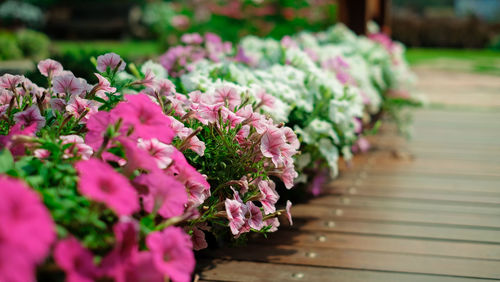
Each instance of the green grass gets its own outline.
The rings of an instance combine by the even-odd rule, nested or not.
[[[135,59],[138,58],[145,58],[154,57],[164,52],[157,41],[55,41],[54,44],[56,50],[62,53],[73,52],[78,50],[87,51],[114,52],[124,57]]]
[[[407,50],[406,57],[409,63],[414,66],[419,65],[433,66],[441,68],[455,69],[489,74],[500,75],[500,51],[489,50],[456,49],[441,49],[413,48]]]

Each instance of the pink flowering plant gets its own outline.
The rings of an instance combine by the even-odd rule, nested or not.
[[[177,93],[174,83],[149,68],[140,71],[131,63],[126,71],[126,64],[117,54],[109,53],[95,58],[97,84],[91,84],[75,76],[56,61],[48,59],[40,62],[37,69],[48,79],[45,86],[37,86],[25,77],[7,74],[0,77],[0,265],[0,277],[7,277],[7,281],[35,281],[35,277],[49,279],[64,275],[67,281],[91,281],[104,279],[116,281],[189,281],[195,264],[193,250],[207,248],[206,233],[211,233],[221,241],[231,238],[243,240],[248,232],[266,233],[276,231],[279,224],[277,216],[285,213],[290,220],[290,204],[284,209],[275,208],[278,198],[274,180],[281,181],[290,189],[296,176],[293,157],[298,153],[299,143],[293,131],[257,111],[259,106],[229,87],[222,87],[205,93],[193,92],[186,95]]]

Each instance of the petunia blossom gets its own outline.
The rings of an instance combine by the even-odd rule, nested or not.
[[[133,181],[148,188],[148,193],[142,196],[144,208],[148,213],[156,212],[165,218],[168,218],[181,215],[184,211],[188,198],[184,185],[178,181],[172,176],[167,175],[161,171],[155,171],[155,172],[138,176],[138,177]]]
[[[93,254],[88,250],[83,247],[77,239],[73,237],[70,237],[58,242],[55,247],[53,256],[56,263],[66,274],[66,281],[71,282],[90,282],[94,281],[98,274],[98,268],[93,262]]]
[[[146,244],[152,255],[154,264],[163,274],[168,276],[173,282],[179,282],[190,281],[192,273],[194,269],[195,263],[194,255],[192,249],[192,243],[190,238],[180,227],[169,227],[161,231],[156,231],[149,234],[146,238]]]
[[[121,58],[118,54],[112,52],[102,55],[98,56],[97,59],[97,70],[100,72],[106,72],[106,71],[108,67],[112,70],[114,70],[119,64],[119,66],[117,70],[122,72],[125,68],[126,64]]]
[[[171,155],[175,148],[171,145],[166,144],[159,141],[155,138],[147,140],[139,139],[137,145],[140,148],[147,152],[155,159],[157,164],[160,169],[164,169],[172,163]]]
[[[109,165],[97,159],[92,158],[88,160],[83,160],[76,163],[75,166],[80,178],[78,182],[78,189],[82,194],[92,200],[104,203],[119,215],[130,215],[139,209],[139,205],[137,192],[125,177],[117,172]]]
[[[14,91],[17,86],[22,83],[25,78],[24,76],[7,74],[3,74],[5,75],[0,76],[0,87]]]
[[[261,181],[258,183],[258,187],[260,191],[261,195],[260,201],[264,210],[265,214],[269,214],[275,212],[276,210],[275,205],[277,202],[279,198],[279,196],[275,189],[275,185],[274,182],[270,181]]]
[[[233,235],[235,235],[239,234],[241,228],[245,222],[245,218],[244,216],[246,212],[246,207],[244,204],[237,200],[226,199],[225,202],[225,207],[227,215],[227,217],[229,221],[229,226]]]
[[[293,219],[292,221],[291,210],[290,212],[292,204],[291,201],[287,200],[286,205],[285,214],[291,226],[292,224],[293,226]]]
[[[275,165],[277,167],[283,162],[283,158],[281,152],[281,147],[285,144],[286,138],[282,131],[278,128],[269,128],[262,136],[260,148],[263,155],[272,159],[272,161]]]
[[[46,123],[45,119],[41,114],[39,109],[35,104],[24,111],[14,114],[14,120],[15,122],[25,126],[29,126],[33,124],[36,124],[36,129],[37,131],[44,127]]]
[[[79,95],[85,90],[85,86],[81,83],[79,79],[77,78],[72,74],[60,74],[62,75],[55,76],[53,80],[53,86],[52,88],[55,93],[63,93],[69,95]]]
[[[41,74],[47,77],[51,78],[60,74],[63,70],[63,66],[58,62],[54,60],[50,59],[46,59],[41,61],[40,61],[37,66],[37,67]]]
[[[253,202],[249,201],[246,204],[247,208],[248,220],[247,218],[248,225],[252,228],[256,230],[260,230],[263,226],[263,216],[261,211],[259,207],[256,206]]]

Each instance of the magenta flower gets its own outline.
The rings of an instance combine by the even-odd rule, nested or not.
[[[142,196],[144,208],[148,213],[156,212],[165,218],[169,218],[183,214],[186,205],[188,201],[187,193],[183,184],[179,182],[172,176],[167,175],[160,171],[158,171],[148,174],[142,174],[133,181],[148,188],[148,192],[146,195]]]
[[[160,272],[157,268],[154,263],[153,257],[151,252],[146,251],[142,251],[135,256],[133,261],[129,261],[123,268],[123,275],[118,276],[124,280],[116,279],[116,282],[153,282],[157,281],[160,282],[165,281],[165,275]]]
[[[109,165],[97,159],[91,159],[77,162],[75,166],[80,178],[78,184],[79,191],[85,196],[92,200],[104,203],[117,213],[119,215],[130,215],[138,210],[139,208],[138,196],[136,191],[125,177],[117,172]]]
[[[261,181],[258,183],[258,187],[261,193],[261,196],[260,201],[264,210],[265,214],[269,214],[275,212],[276,210],[275,205],[277,202],[279,198],[278,194],[275,190],[275,186],[274,182],[270,181]]]
[[[171,121],[163,112],[161,108],[156,104],[145,94],[140,94],[136,95],[125,95],[126,102],[121,102],[114,108],[112,112],[123,119],[123,124],[129,128],[133,128],[132,136],[135,138],[140,138],[147,139],[156,138],[161,142],[170,144],[175,135],[175,134],[171,127]]]
[[[288,200],[287,199],[286,206],[286,210],[285,208],[286,213],[287,214],[285,214],[291,226],[292,224],[293,226],[293,222],[290,210],[292,205],[292,203]]]
[[[91,116],[87,122],[86,125],[88,131],[85,137],[85,143],[92,147],[94,150],[98,150],[101,145],[102,144],[105,132],[108,126],[117,122],[118,118],[114,115],[109,112],[102,111],[98,111],[98,112]]]
[[[139,253],[138,246],[138,239],[139,227],[137,223],[131,219],[127,218],[125,220],[121,220],[113,226],[113,229],[115,237],[115,245],[112,251],[103,258],[100,271],[102,276],[111,277],[117,282],[123,282],[130,281],[127,276],[131,271],[130,267],[134,268],[138,258]]]
[[[16,123],[10,130],[8,135],[4,136],[0,135],[0,143],[1,147],[8,148],[14,156],[18,156],[25,153],[25,147],[24,143],[20,142],[16,142],[13,137],[20,135],[29,136],[33,136],[36,130],[36,123],[32,123],[32,124],[23,128],[22,129],[23,125],[20,123]]]
[[[267,157],[271,158],[276,167],[283,162],[283,158],[281,153],[281,149],[285,144],[286,138],[282,131],[278,128],[269,128],[262,136],[260,148],[263,155]]]
[[[25,110],[25,111],[14,114],[14,121],[19,124],[28,127],[33,124],[36,124],[36,131],[38,131],[45,126],[46,122],[45,118],[41,115],[39,108],[35,105],[34,105]]]
[[[150,233],[146,238],[146,244],[152,255],[154,264],[158,270],[169,277],[172,281],[177,282],[190,281],[191,275],[194,269],[195,264],[194,255],[192,251],[192,243],[190,237],[184,233],[182,229],[178,227],[169,227],[164,230]]]
[[[80,95],[85,89],[85,85],[82,85],[81,81],[72,74],[60,74],[62,75],[55,76],[53,82],[53,91],[56,93],[64,93],[68,95]]]
[[[122,145],[124,149],[127,162],[124,168],[124,173],[127,175],[132,175],[133,172],[138,169],[142,169],[151,172],[155,171],[159,169],[154,158],[145,150],[141,148],[137,145],[136,141],[125,137],[117,137],[118,140]]]
[[[225,202],[225,207],[227,215],[227,217],[229,221],[229,226],[233,235],[238,235],[245,222],[245,219],[246,207],[244,204],[237,200],[226,199]]]
[[[113,71],[119,64],[118,71],[123,71],[125,68],[126,64],[121,58],[118,54],[111,52],[112,53],[107,53],[103,55],[98,56],[97,61],[97,70],[100,72],[106,72],[106,71],[108,67]]]
[[[247,221],[249,226],[254,229],[256,230],[260,230],[263,226],[263,215],[259,207],[258,207],[252,202],[250,201],[246,203],[248,213],[248,217]]]
[[[39,62],[37,66],[41,74],[45,76],[50,78],[59,75],[63,70],[63,66],[58,62],[54,60],[50,59],[46,59]]]
[[[94,281],[97,275],[98,271],[97,267],[93,264],[93,254],[88,250],[84,248],[76,238],[71,237],[58,242],[55,247],[53,256],[56,263],[66,274],[66,281],[71,282],[90,282]]]
[[[25,79],[25,77],[23,76],[17,75],[5,74],[0,77],[0,87],[14,91],[17,86],[22,83]]]
[[[22,182],[18,180],[0,175],[0,277],[6,281],[34,281],[35,271],[36,264],[40,263],[48,255],[51,244],[56,239],[54,224],[50,214],[37,194]]]

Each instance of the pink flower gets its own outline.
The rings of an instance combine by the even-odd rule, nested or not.
[[[197,251],[208,247],[208,245],[205,238],[205,234],[203,231],[196,227],[194,227],[192,228],[193,232],[192,237],[191,237],[193,245],[193,249]]]
[[[15,141],[13,137],[21,135],[28,136],[33,136],[36,130],[36,123],[34,123],[21,129],[24,126],[20,123],[16,123],[10,130],[8,135],[4,136],[0,135],[0,143],[1,147],[9,148],[9,149],[14,156],[18,156],[25,153],[25,147],[24,143]]]
[[[124,173],[127,175],[132,175],[135,170],[140,169],[145,170],[151,172],[155,171],[159,169],[156,161],[147,151],[139,147],[135,141],[122,136],[117,138],[119,142],[120,142],[124,149],[127,162],[124,168]]]
[[[164,169],[172,163],[171,155],[175,148],[171,145],[168,145],[161,142],[154,138],[153,139],[147,140],[139,139],[137,146],[142,149],[146,151],[155,159],[157,164],[160,169]]]
[[[98,56],[97,61],[97,70],[100,72],[106,72],[107,68],[109,67],[112,72],[119,64],[118,71],[123,71],[125,68],[126,64],[121,58],[118,54],[111,52],[112,53],[107,53],[103,55]]]
[[[49,103],[50,103],[51,108],[56,111],[64,111],[66,108],[67,103],[66,102],[64,99],[58,98],[51,98]]]
[[[156,104],[152,102],[148,96],[144,94],[140,94],[136,95],[126,95],[125,98],[128,101],[119,103],[112,111],[117,116],[122,118],[124,126],[134,129],[132,135],[135,138],[140,138],[147,139],[156,138],[161,142],[170,144],[175,135],[175,134],[171,127],[171,121],[163,112],[161,108]]]
[[[45,149],[35,149],[33,152],[33,156],[40,159],[44,159],[49,157],[51,152]]]
[[[73,237],[71,237],[58,242],[55,247],[53,256],[56,263],[66,274],[66,281],[71,282],[90,282],[94,281],[97,275],[98,271],[97,267],[93,264],[93,254],[82,246],[78,240]]]
[[[5,74],[0,77],[0,87],[14,91],[14,90],[18,85],[24,81],[25,77],[23,76],[17,75]]]
[[[154,263],[152,253],[147,251],[143,251],[138,253],[135,257],[133,261],[128,262],[123,269],[123,279],[127,282],[160,282],[165,281],[165,276],[157,268]],[[115,281],[120,282],[118,279]]]
[[[192,243],[190,237],[184,233],[182,229],[178,227],[169,227],[164,230],[150,233],[146,238],[146,244],[152,255],[154,264],[158,270],[175,282],[190,281],[191,275],[194,269],[195,264],[194,255],[192,251]]]
[[[275,212],[276,210],[275,205],[277,202],[279,198],[279,196],[275,190],[275,186],[274,182],[270,181],[261,181],[258,183],[258,187],[260,191],[261,195],[260,201],[264,210],[265,214],[269,214]]]
[[[244,118],[239,116],[232,111],[225,107],[222,107],[221,109],[221,113],[223,121],[224,122],[230,121],[229,122],[231,128],[235,128],[236,126],[240,124],[245,120]]]
[[[279,226],[280,226],[280,222],[279,222],[278,218],[274,217],[269,219],[268,219],[264,221],[264,225],[267,226],[271,226],[271,229],[270,227],[269,232],[273,232],[277,231]]]
[[[293,187],[295,178],[298,177],[298,173],[295,170],[293,163],[290,165],[285,166],[282,172],[279,176],[285,185],[285,186],[287,189],[291,189]]]
[[[46,122],[45,118],[40,114],[40,112],[39,108],[35,105],[34,105],[25,110],[25,111],[14,114],[14,120],[15,122],[28,127],[29,126],[33,124],[36,124],[36,131],[38,131],[45,126]]]
[[[82,84],[78,78],[77,78],[72,74],[60,74],[62,75],[55,76],[53,82],[53,91],[56,93],[64,93],[68,95],[80,95],[85,89],[85,85],[82,85]]]
[[[278,128],[269,128],[262,136],[260,148],[263,155],[267,157],[271,158],[276,167],[283,162],[283,158],[281,152],[281,147],[285,144],[286,138],[282,131]]]
[[[145,86],[148,87],[153,88],[155,85],[155,80],[154,82],[155,77],[154,73],[148,68],[145,73],[145,77],[142,79],[136,82],[136,84],[140,84]]]
[[[289,127],[284,127],[281,129],[285,136],[286,142],[290,144],[292,148],[296,150],[300,148],[300,143],[294,131]]]
[[[239,94],[234,87],[226,86],[221,87],[223,88],[219,88],[215,90],[214,96],[215,100],[213,100],[217,103],[224,103],[229,109],[233,110],[238,106],[241,104],[241,98]]]
[[[259,103],[260,104],[267,107],[273,107],[276,100],[276,98],[275,97],[271,95],[266,93],[265,90],[260,90],[256,95],[256,97],[260,100]]]
[[[85,137],[85,143],[97,151],[101,145],[103,141],[105,132],[108,126],[117,122],[118,118],[114,115],[109,112],[102,111],[98,111],[98,112],[91,116],[87,122],[86,125],[88,131]]]
[[[39,62],[37,66],[41,74],[45,76],[50,78],[59,75],[63,70],[63,66],[58,62],[54,60],[50,59],[46,59]]]
[[[91,159],[77,162],[75,166],[80,178],[78,184],[79,191],[85,196],[92,200],[99,202],[103,202],[119,215],[130,215],[139,209],[138,196],[136,191],[125,177],[117,172],[109,165],[97,159]]]
[[[193,151],[200,156],[203,156],[206,147],[204,142],[199,140],[200,139],[196,136],[192,136],[188,141],[189,146],[188,148]]]
[[[72,96],[67,106],[66,105],[66,110],[69,114],[75,116],[73,117],[78,118],[88,109],[88,113],[83,118],[80,122],[80,123],[84,123],[84,120],[88,120],[92,115],[98,112],[98,109],[99,105],[96,101],[84,99],[85,98],[81,98],[77,95],[73,95],[75,96]]]
[[[199,103],[197,112],[195,117],[202,123],[206,125],[209,123],[215,123],[218,121],[219,115],[219,110],[223,107],[223,103],[218,103],[211,105],[203,103]]]
[[[102,99],[107,98],[105,94],[106,93],[112,93],[116,92],[116,88],[111,86],[110,82],[104,77],[101,75],[97,73],[94,73],[94,74],[98,79],[98,84],[94,87],[96,87],[96,95],[99,97],[104,98]]]
[[[148,188],[148,193],[142,197],[143,200],[144,210],[149,213],[156,212],[165,218],[167,218],[182,215],[188,200],[187,194],[184,185],[176,180],[173,176],[166,175],[161,171],[157,171],[149,174],[142,174],[133,181]]]
[[[153,89],[158,92],[160,96],[168,96],[176,93],[175,85],[169,80],[164,78],[163,78],[156,80],[153,88]]]
[[[323,184],[327,181],[328,177],[328,171],[326,170],[322,170],[315,175],[309,187],[309,189],[313,195],[314,196],[319,196],[322,190],[322,188]]]
[[[240,230],[244,224],[245,223],[245,219],[246,207],[244,204],[237,200],[226,199],[225,202],[225,207],[227,215],[227,217],[229,221],[229,226],[233,235],[235,235],[239,234]]]
[[[192,33],[188,34],[183,34],[181,38],[181,41],[186,44],[201,44],[203,41],[203,39],[200,34],[196,33]]]
[[[286,206],[286,210],[285,208],[286,213],[287,214],[285,214],[291,226],[292,224],[293,226],[293,222],[290,210],[292,205],[292,203],[288,200],[287,199]]]
[[[34,281],[36,264],[42,262],[49,252],[52,242],[56,239],[54,224],[49,212],[43,204],[37,193],[18,180],[0,175],[0,277],[6,281]]]
[[[139,225],[133,220],[129,218],[120,221],[113,226],[113,229],[115,237],[115,245],[112,251],[105,256],[102,261],[100,275],[113,278],[117,282],[123,282],[130,281],[127,276],[131,271],[130,267],[134,268],[138,258],[139,253],[138,248],[138,241]]]
[[[360,137],[352,147],[352,151],[356,153],[358,152],[365,153],[370,149],[370,145],[369,141],[365,138],[364,137]]]
[[[260,230],[263,226],[263,216],[261,211],[259,207],[258,207],[252,202],[250,201],[246,203],[248,214],[248,218],[247,222],[250,227],[256,230]]]
[[[88,160],[92,156],[93,152],[92,148],[86,144],[84,142],[83,138],[77,135],[67,135],[65,136],[60,136],[63,145],[68,144],[72,144],[74,145],[68,148],[64,151],[63,159],[64,158],[69,158],[73,157],[78,156],[83,160]]]

